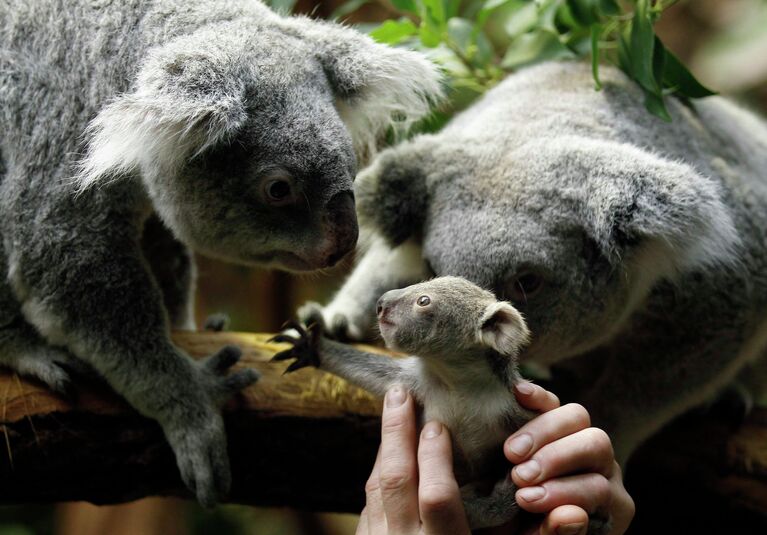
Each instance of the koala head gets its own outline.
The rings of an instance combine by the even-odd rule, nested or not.
[[[464,360],[479,348],[489,347],[508,357],[516,357],[520,348],[528,342],[529,332],[520,313],[508,303],[497,301],[493,294],[460,277],[444,276],[402,289],[389,291],[379,298],[376,308],[380,331],[387,347],[442,361],[452,359]]]
[[[519,357],[546,364],[595,348],[616,333],[661,279],[672,280],[680,273],[732,260],[738,240],[717,184],[685,165],[624,144],[567,137],[530,140],[490,154],[454,133],[414,138],[411,142],[381,153],[372,166],[360,174],[356,185],[359,216],[364,227],[370,227],[395,245],[411,238],[421,241],[424,259],[437,276],[451,275],[463,277],[512,302],[523,314],[532,333],[532,342]]]
[[[437,68],[415,53],[387,48],[348,28],[303,18],[281,18],[254,2],[253,14],[205,26],[150,50],[140,68],[132,92],[117,97],[98,114],[86,132],[88,150],[77,177],[81,189],[126,176],[139,176],[155,210],[177,237],[201,253],[233,261],[296,270],[308,270],[331,266],[355,246],[358,233],[352,184],[359,163],[366,161],[389,126],[414,121],[427,113],[431,103],[441,93]]]

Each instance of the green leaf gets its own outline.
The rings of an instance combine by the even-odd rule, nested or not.
[[[452,17],[458,16],[460,10],[461,4],[461,0],[445,0],[445,8],[444,6],[446,17],[448,20]]]
[[[667,50],[666,55],[665,67],[663,71],[663,85],[673,89],[682,96],[692,98],[700,98],[717,94],[700,83],[694,76],[680,61],[677,57]]]
[[[534,3],[527,3],[511,13],[509,17],[505,22],[503,27],[510,38],[514,38],[533,29],[538,25],[539,17],[538,9]]]
[[[615,16],[620,15],[621,11],[620,7],[616,0],[598,0],[598,7],[601,12],[605,15],[610,16]]]
[[[415,0],[391,0],[392,5],[399,11],[414,14],[418,14],[418,8],[417,4]]]
[[[629,45],[627,52],[630,60],[630,68],[629,75],[637,81],[648,91],[658,93],[660,86],[654,75],[653,65],[655,38],[650,10],[649,0],[637,0],[635,12],[631,22]]]
[[[437,28],[444,28],[446,24],[447,20],[445,8],[443,0],[421,0],[422,6],[426,16],[421,18],[428,18]]]
[[[475,39],[476,47],[475,62],[480,66],[484,68],[488,67],[492,60],[494,55],[494,50],[492,45],[485,33],[481,30],[475,32]]]
[[[548,31],[539,31],[530,33],[523,34],[510,45],[505,56],[501,62],[501,66],[506,69],[514,69],[529,64],[553,59],[570,58],[574,57],[573,52],[563,45],[556,34]]]
[[[667,122],[671,122],[672,119],[665,105],[662,95],[656,94],[645,90],[645,107],[649,112]]]
[[[454,45],[465,55],[466,55],[472,43],[473,39],[474,26],[469,20],[457,17],[453,17],[447,21],[447,32],[448,36]]]
[[[417,33],[418,29],[412,21],[403,17],[399,21],[391,20],[385,21],[379,26],[370,32],[371,37],[380,43],[391,44],[397,44]]]
[[[586,26],[599,22],[599,17],[597,13],[597,0],[567,0],[567,4],[575,21],[581,25]]]
[[[436,47],[441,43],[442,39],[440,32],[436,30],[433,26],[429,25],[422,20],[419,30],[419,36],[422,44],[428,48],[432,48]]]
[[[592,73],[597,90],[602,90],[602,85],[599,76],[599,63],[600,59],[599,46],[599,40],[603,30],[603,25],[595,24],[590,27],[591,57],[591,61]]]

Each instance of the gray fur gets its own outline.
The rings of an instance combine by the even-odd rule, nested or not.
[[[463,486],[464,504],[472,529],[501,525],[511,520],[519,511],[515,499],[516,486],[511,482],[506,465],[502,458],[502,445],[506,438],[534,416],[517,403],[512,387],[520,378],[517,367],[517,355],[528,340],[528,330],[521,315],[508,303],[498,302],[493,294],[461,278],[442,277],[402,289],[389,291],[378,300],[378,318],[382,336],[388,348],[416,355],[400,359],[387,358],[324,338],[319,341],[319,367],[380,396],[396,383],[407,387],[422,407],[421,421],[438,420],[450,428],[456,466],[456,477]],[[305,321],[322,323],[321,310],[315,305],[306,305],[302,312]],[[477,484],[489,484],[490,493],[477,491]],[[417,301],[427,295],[430,302],[422,307]]]
[[[618,458],[623,462],[640,442],[673,417],[710,396],[733,380],[738,372],[766,362],[767,331],[767,127],[759,118],[722,98],[712,97],[687,104],[670,99],[673,122],[664,123],[645,111],[641,91],[615,68],[603,67],[604,90],[595,91],[588,65],[579,63],[549,63],[514,74],[435,135],[424,135],[382,153],[359,177],[356,188],[361,224],[374,243],[358,265],[386,267],[355,271],[324,312],[347,318],[349,338],[370,338],[374,301],[348,298],[366,295],[366,289],[385,290],[387,281],[414,282],[421,278],[413,266],[420,262],[424,273],[462,276],[510,300],[524,314],[532,333],[532,343],[522,352],[520,361],[574,370],[573,398],[585,404],[596,423],[612,436]],[[533,296],[520,291],[516,274],[538,273],[545,283]],[[395,261],[403,247],[409,247],[407,267],[398,271],[412,278],[399,277]]]
[[[304,18],[282,18],[255,0],[128,0],[117,2],[74,0],[5,1],[0,9],[0,218],[2,277],[0,284],[0,363],[66,391],[69,378],[62,364],[71,359],[89,364],[140,412],[159,421],[175,453],[183,479],[206,505],[228,491],[229,473],[220,407],[230,395],[258,379],[252,369],[225,376],[238,354],[228,349],[197,364],[170,342],[169,327],[193,328],[190,297],[195,279],[190,249],[242,263],[303,270],[331,265],[353,247],[358,233],[351,187],[358,163],[370,156],[389,125],[411,122],[424,114],[440,90],[437,69],[415,53],[387,48],[348,28]],[[286,195],[268,196],[274,181],[290,189]]]

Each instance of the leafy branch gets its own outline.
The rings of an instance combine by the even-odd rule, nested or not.
[[[655,33],[653,26],[664,10],[679,0],[390,0],[391,6],[400,14],[399,18],[387,20],[371,29],[370,35],[379,42],[422,50],[444,66],[459,107],[499,82],[506,74],[527,65],[547,60],[590,56],[596,88],[600,89],[599,67],[602,62],[614,64],[639,84],[645,95],[645,105],[650,112],[667,121],[671,120],[664,98],[671,93],[682,98],[700,98],[714,93],[703,86],[673,54],[669,52]]]

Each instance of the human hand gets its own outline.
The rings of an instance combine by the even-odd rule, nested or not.
[[[471,535],[462,503],[458,485],[454,477],[450,437],[447,428],[438,422],[427,422],[418,438],[414,401],[405,388],[396,385],[386,393],[382,417],[382,439],[375,465],[365,487],[366,505],[362,512],[356,535],[408,535],[412,534],[435,535]]]
[[[518,383],[515,393],[520,404],[531,410],[542,413],[509,437],[504,445],[504,452],[508,460],[515,465],[511,473],[512,479],[519,488],[516,495],[518,505],[527,511],[544,515],[543,520],[529,529],[525,534],[556,535],[587,534],[589,516],[594,513],[612,520],[610,529],[599,534],[620,535],[626,531],[634,515],[634,502],[623,486],[621,470],[615,459],[610,438],[604,431],[590,426],[590,416],[585,408],[577,404],[561,406],[557,397],[539,386],[528,382]],[[509,532],[493,530],[494,535]],[[589,533],[593,533],[596,526],[592,525]]]

